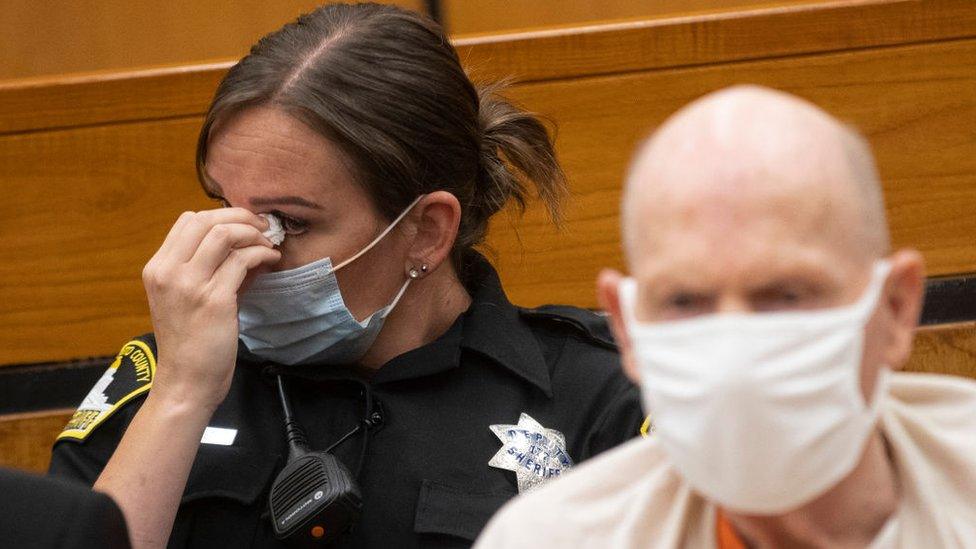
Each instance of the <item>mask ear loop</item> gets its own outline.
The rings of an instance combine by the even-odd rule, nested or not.
[[[386,310],[382,312],[381,318],[385,318],[393,309],[402,297],[413,279],[408,278],[403,285],[390,304],[385,308]]]
[[[852,306],[859,318],[862,341],[862,352],[866,336],[865,331],[868,321],[879,305],[883,294],[885,285],[892,268],[890,261],[883,259],[878,259],[872,269],[871,279],[861,298]],[[875,385],[869,400],[864,397],[861,388],[861,368],[854,369],[854,382],[859,400],[865,410],[869,412],[875,419],[879,416],[882,400],[886,397],[888,390],[889,375],[891,371],[889,366],[881,364],[875,381]]]
[[[890,261],[883,259],[877,260],[872,268],[870,278],[867,286],[858,300],[849,307],[857,312],[859,319],[866,323],[880,303],[881,297],[884,292],[884,288],[892,268]]]
[[[356,254],[333,267],[332,272],[334,272],[354,261],[367,252],[388,234],[412,209],[422,198],[427,195],[423,194],[417,197],[397,218],[372,241]],[[405,288],[404,286],[401,295]]]
[[[637,292],[637,284],[635,279],[629,276],[621,279],[617,287],[618,298],[621,314],[621,319],[623,320],[625,328],[630,332],[638,326],[639,322],[636,318],[634,310]]]

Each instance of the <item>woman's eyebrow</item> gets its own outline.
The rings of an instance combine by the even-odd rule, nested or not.
[[[283,205],[293,205],[322,210],[322,206],[298,196],[288,195],[289,196],[271,197],[256,197],[249,199],[250,204],[255,207],[260,206]]]

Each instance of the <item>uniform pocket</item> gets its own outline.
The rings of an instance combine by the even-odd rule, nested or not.
[[[500,492],[490,493],[469,491],[429,480],[423,480],[420,492],[415,519],[415,532],[419,534],[437,534],[453,536],[474,541],[491,517],[502,505],[517,494]]]
[[[266,494],[279,459],[277,455],[231,446],[214,446],[205,444],[200,446],[185,489],[169,543],[169,547],[195,548],[259,546],[272,539],[270,519],[262,516],[267,507]]]
[[[277,455],[231,446],[219,446],[202,444],[191,470],[181,502],[183,504],[212,497],[228,499],[242,504],[251,504],[270,487],[271,476],[279,460]]]

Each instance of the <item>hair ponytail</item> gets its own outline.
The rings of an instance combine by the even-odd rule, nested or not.
[[[473,205],[472,225],[483,226],[481,231],[473,231],[474,245],[482,240],[490,217],[505,207],[512,200],[522,212],[529,196],[528,183],[532,185],[538,198],[543,202],[553,222],[559,225],[561,221],[561,202],[567,193],[565,176],[558,162],[552,138],[541,120],[535,115],[521,109],[497,93],[505,84],[496,84],[478,88],[479,103],[478,120],[481,136],[481,155],[476,197],[478,203]]]

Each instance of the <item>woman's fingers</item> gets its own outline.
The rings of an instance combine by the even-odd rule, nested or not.
[[[267,230],[268,224],[266,220],[248,210],[241,208],[222,208],[220,209],[203,211],[191,214],[184,222],[179,232],[175,237],[173,243],[167,250],[167,258],[172,261],[187,262],[194,256],[202,241],[213,228],[217,225],[236,223],[250,225],[260,231]]]
[[[193,278],[200,280],[208,280],[225,261],[233,250],[253,246],[273,247],[272,243],[256,228],[252,225],[237,223],[228,223],[213,226],[203,239],[187,265]]]
[[[231,250],[227,257],[214,274],[211,280],[211,291],[224,293],[228,297],[233,296],[236,300],[236,295],[249,271],[261,265],[272,265],[280,261],[281,255],[279,250],[263,246],[250,246]]]
[[[165,257],[173,247],[178,240],[182,230],[187,223],[196,213],[188,211],[182,213],[169,231],[162,244],[156,253],[154,257]]]

